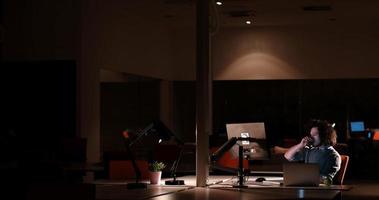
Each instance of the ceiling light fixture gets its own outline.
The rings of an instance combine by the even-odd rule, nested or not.
[[[221,1],[216,1],[216,4],[220,6],[223,4]]]

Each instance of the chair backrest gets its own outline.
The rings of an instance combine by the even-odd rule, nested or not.
[[[334,184],[338,184],[342,185],[344,180],[345,175],[349,160],[349,156],[345,155],[341,155],[341,165],[340,169],[337,173],[335,177],[333,182]]]

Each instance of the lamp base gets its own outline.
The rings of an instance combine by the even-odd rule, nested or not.
[[[145,183],[128,183],[127,185],[127,189],[143,189],[147,188],[147,184]]]
[[[184,180],[167,180],[166,182],[165,180],[165,185],[185,185],[185,184]]]

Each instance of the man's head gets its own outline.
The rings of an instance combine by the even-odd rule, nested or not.
[[[314,139],[313,145],[315,146],[326,145],[330,145],[332,146],[336,144],[337,135],[334,129],[327,121],[323,120],[311,120],[308,125],[309,131],[310,136]]]

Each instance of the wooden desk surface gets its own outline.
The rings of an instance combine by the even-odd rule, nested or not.
[[[148,189],[140,189],[128,190],[126,187],[126,181],[106,181],[96,183],[96,199],[100,200],[111,199],[158,199],[156,200],[179,199],[189,200],[194,199],[204,199],[211,200],[215,199],[219,200],[228,199],[253,199],[257,200],[264,199],[338,199],[346,186],[316,187],[291,187],[275,186],[253,185],[249,185],[249,188],[241,189],[232,188],[228,182],[229,181],[235,181],[232,176],[210,176],[208,183],[217,183],[205,188],[201,188],[195,187],[195,176],[186,176],[184,177],[178,177],[178,179],[185,180],[186,186],[166,186],[163,179],[160,185],[148,185]],[[280,179],[280,178],[277,177],[273,180]],[[271,180],[269,176],[267,180]]]
[[[228,189],[221,189],[199,188],[195,188],[184,191],[156,197],[150,199],[157,200],[177,199],[184,200],[196,200],[200,199],[211,200],[219,200],[242,199],[265,200],[278,200],[301,199],[308,199],[331,200],[340,198],[340,191],[334,190],[321,191],[319,190],[301,190],[299,191],[291,189],[268,189],[264,190],[258,189],[236,189],[232,188]]]
[[[165,200],[169,199],[172,200],[176,199],[185,200],[196,200],[200,199],[209,200],[217,200],[244,199],[265,200],[269,199],[271,200],[280,199],[284,200],[293,199],[312,199],[329,200],[338,199],[341,192],[338,190],[306,190],[298,189],[268,188],[264,189],[256,188],[239,189],[231,188],[212,188],[190,187],[171,187],[163,186],[149,187],[146,189],[140,189],[128,190],[125,185],[96,185],[96,199],[99,200],[122,199],[144,199]]]
[[[248,182],[247,180],[246,185],[250,188],[255,188],[264,189],[262,188],[268,189],[272,188],[293,189],[318,190],[337,190],[344,191],[349,190],[353,187],[349,185],[333,185],[329,186],[321,185],[318,187],[298,187],[286,186],[270,184],[269,182],[271,182],[278,183],[283,182],[283,177],[265,177],[267,181],[267,183],[265,183],[255,182],[255,179],[259,177],[257,176],[250,176]],[[211,188],[227,187],[232,185],[236,183],[238,177],[234,176],[209,176],[208,181],[209,184]],[[195,177],[196,176],[186,176],[182,177],[177,178],[185,181],[186,185],[192,186],[196,186]],[[163,179],[166,180],[168,179]]]
[[[116,185],[108,184],[106,185],[96,185],[96,200],[100,200],[121,199],[131,199],[135,200],[142,199],[148,199],[153,198],[159,196],[165,196],[170,194],[179,192],[187,190],[192,188],[194,187],[176,186],[162,186],[150,185],[145,189],[127,189],[126,184],[118,184]]]

